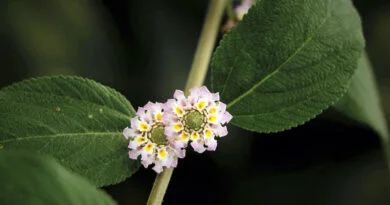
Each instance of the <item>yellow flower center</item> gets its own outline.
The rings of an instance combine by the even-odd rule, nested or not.
[[[208,121],[212,123],[213,123],[217,121],[217,117],[215,115],[211,115],[208,117]]]
[[[176,131],[178,131],[182,130],[183,126],[182,124],[178,123],[174,125],[174,130]]]
[[[199,138],[199,134],[196,132],[192,132],[191,137],[192,140],[194,141],[198,139]]]
[[[181,140],[186,141],[189,139],[189,134],[185,132],[184,131],[181,135]]]
[[[212,132],[208,129],[207,128],[204,132],[205,137],[208,138],[212,137]]]
[[[167,153],[165,149],[160,149],[158,153],[159,157],[163,159],[164,158],[167,156]]]
[[[184,112],[183,111],[180,107],[176,107],[175,110],[175,111],[178,116],[182,116]]]
[[[146,142],[146,139],[143,137],[139,137],[137,140],[138,145],[139,144],[143,144],[142,143]]]
[[[196,106],[199,110],[205,109],[203,108],[206,106],[206,102],[201,100],[201,101],[198,102]]]
[[[161,114],[160,112],[156,114],[156,120],[160,122],[162,121],[162,112]]]
[[[140,132],[141,131],[147,131],[149,129],[149,125],[146,123],[145,122],[141,122],[139,125]]]
[[[154,147],[152,143],[151,145],[150,143],[145,146],[145,151],[149,153],[152,152]]]

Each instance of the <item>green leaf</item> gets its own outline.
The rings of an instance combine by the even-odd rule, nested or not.
[[[0,154],[0,179],[1,183],[0,190],[0,200],[2,204],[27,204],[31,205],[52,204],[60,205],[79,204],[84,204],[105,205],[116,204],[110,197],[102,191],[95,188],[95,186],[82,177],[67,170],[51,158],[34,154],[28,152],[2,151]]]
[[[382,145],[389,168],[390,168],[390,142],[388,129],[386,120],[382,109],[374,75],[367,55],[365,54],[360,58],[357,70],[353,77],[347,94],[335,104],[334,108],[349,117],[370,127],[380,136]]]
[[[363,55],[359,61],[358,68],[355,73],[353,77],[347,93],[340,101],[335,104],[334,108],[349,117],[360,122],[369,126],[379,134],[380,136],[388,141],[388,129],[387,124],[382,108],[379,95],[376,87],[376,83],[374,75],[367,55]]]
[[[127,141],[122,134],[123,129],[129,125],[129,119],[136,114],[134,109],[124,96],[113,89],[102,85],[94,81],[78,77],[70,77],[58,76],[56,77],[46,77],[22,81],[0,90],[0,143],[4,149],[18,149],[36,151],[54,156],[64,166],[86,177],[98,186],[119,183],[138,169],[139,163],[128,158]]]
[[[221,100],[227,103],[228,110],[233,116],[232,123],[246,129],[259,132],[277,132],[299,125],[313,118],[341,97],[346,91],[348,83],[357,66],[357,62],[364,47],[364,40],[359,16],[349,0],[262,0],[251,8],[241,23],[231,29],[229,33],[225,35],[213,57],[212,66],[212,80],[213,90],[220,92]]]

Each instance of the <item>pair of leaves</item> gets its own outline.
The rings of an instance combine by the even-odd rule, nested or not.
[[[234,116],[233,123],[243,128],[259,132],[278,132],[302,124],[312,118],[331,105],[345,93],[350,79],[355,71],[358,59],[364,46],[359,17],[349,0],[275,0],[271,1],[261,1],[252,8],[240,24],[224,37],[214,56],[212,64],[212,82],[214,90],[220,92],[222,100],[228,104],[228,109]],[[124,97],[114,90],[92,81],[76,77],[51,77],[24,81],[0,90],[0,143],[3,149],[21,149],[47,153],[59,159],[60,163],[88,178],[97,186],[107,185],[117,183],[129,176],[139,167],[138,163],[127,159],[127,143],[122,134],[123,127],[128,126],[129,120],[134,114],[134,109]]]
[[[97,190],[95,186],[82,177],[67,170],[59,164],[53,159],[46,156],[35,155],[28,152],[2,151],[0,154],[0,179],[1,183],[0,190],[0,200],[2,204],[29,204],[33,205],[50,204],[66,205],[73,204],[83,204],[112,205],[116,203],[101,190]]]
[[[75,77],[61,77],[49,77],[27,80],[2,89],[0,93],[0,143],[4,150],[29,150],[49,154],[58,159],[61,164],[86,177],[96,185],[101,186],[118,183],[122,181],[136,171],[139,166],[138,162],[127,159],[127,141],[122,134],[123,129],[129,125],[129,119],[135,115],[135,111],[126,98],[116,91],[91,80]]]

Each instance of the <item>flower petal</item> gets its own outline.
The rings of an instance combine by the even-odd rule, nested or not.
[[[142,160],[141,158],[141,164],[146,168],[151,164],[153,163],[153,159],[151,155],[150,157],[145,156]]]
[[[163,168],[161,164],[159,163],[155,163],[155,165],[152,169],[158,173],[161,173],[163,170]]]
[[[207,150],[210,151],[215,151],[217,146],[217,141],[213,138],[209,139],[208,139],[205,144],[206,146],[207,144]]]
[[[129,158],[136,160],[137,160],[137,159],[140,154],[137,150],[130,150],[129,153]]]
[[[228,133],[226,126],[223,126],[219,124],[214,124],[211,126],[210,127],[216,136],[221,137],[226,136]]]
[[[205,145],[199,140],[195,140],[197,141],[192,141],[191,144],[192,148],[193,146],[194,151],[199,152],[197,153],[202,153],[207,149],[203,146]]]
[[[133,149],[137,149],[138,145],[136,141],[130,141],[128,147],[128,148]]]
[[[133,133],[132,129],[131,129],[127,127],[123,130],[123,134],[126,139],[127,139],[132,136],[135,136],[131,134],[133,134]]]
[[[232,119],[232,115],[228,112],[223,112],[225,113],[221,113],[218,118],[219,118],[219,122],[222,124],[226,124],[227,123]]]

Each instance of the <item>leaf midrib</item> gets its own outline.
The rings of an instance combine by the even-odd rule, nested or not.
[[[264,78],[254,85],[252,87],[242,94],[226,105],[228,110],[231,107],[239,101],[247,96],[253,92],[256,88],[260,86],[266,81],[270,78],[272,77],[280,71],[284,66],[285,65],[293,59],[306,45],[312,41],[314,34],[316,34],[319,28],[321,28],[324,23],[328,20],[331,15],[331,12],[329,12],[329,13],[319,25],[316,29],[316,30],[312,32],[312,36],[309,36],[299,48],[297,48],[295,52],[290,56],[280,65],[272,72],[264,77]]]
[[[99,135],[122,135],[122,133],[120,132],[82,132],[78,133],[63,133],[48,135],[37,135],[31,136],[19,137],[11,139],[0,141],[0,143],[7,143],[15,141],[20,141],[32,139],[53,138],[51,137],[76,137],[82,135],[92,136]]]
[[[281,70],[281,68],[297,55],[312,39],[312,37],[309,37],[291,56],[279,66],[272,72],[264,77],[264,78],[249,89],[238,97],[232,101],[227,105],[227,109],[234,105],[235,104],[243,98],[252,93],[255,89],[261,85],[270,78],[272,77]]]

